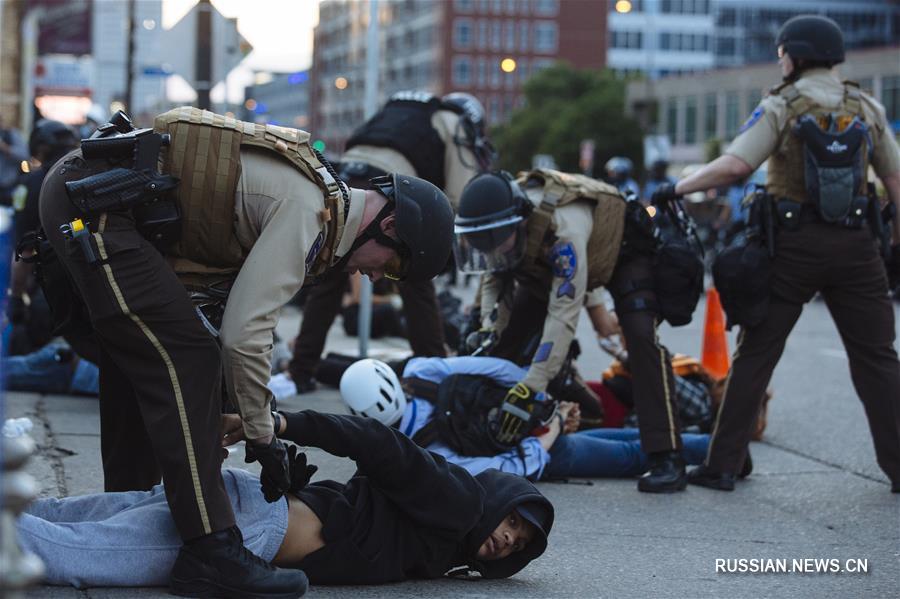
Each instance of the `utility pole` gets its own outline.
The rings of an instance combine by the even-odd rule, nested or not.
[[[379,45],[378,0],[369,0],[369,21],[367,31],[366,48],[366,72],[364,92],[364,107],[365,119],[368,120],[377,111],[377,99],[379,80]],[[367,357],[371,330],[372,304],[372,281],[364,275],[361,279],[361,288],[358,323],[359,356],[363,358]]]
[[[135,16],[136,0],[128,0],[128,14],[127,18],[128,24],[128,37],[126,67],[126,80],[125,101],[127,112],[133,118],[135,113],[133,88],[134,68],[135,32]]]
[[[211,109],[210,94],[212,75],[212,6],[209,0],[199,0],[197,7],[197,42],[195,60],[195,84],[197,95],[197,106],[202,109]]]

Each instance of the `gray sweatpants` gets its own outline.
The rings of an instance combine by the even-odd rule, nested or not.
[[[58,499],[48,498],[36,500],[16,522],[22,548],[36,554],[43,560],[47,570],[46,583],[70,585],[80,588],[98,586],[168,586],[170,572],[182,543],[170,512],[162,486],[158,485],[149,491],[117,492]],[[226,490],[232,504],[237,523],[243,534],[245,546],[267,562],[273,559],[281,545],[287,529],[288,507],[286,498],[271,504],[265,501],[259,487],[258,476],[240,469],[224,469],[222,473]]]

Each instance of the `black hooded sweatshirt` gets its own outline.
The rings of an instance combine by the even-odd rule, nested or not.
[[[285,415],[287,426],[281,437],[303,446],[318,447],[334,455],[354,459],[359,470],[346,484],[330,481],[311,483],[295,495],[310,507],[323,523],[322,536],[326,545],[294,565],[305,572],[313,584],[376,584],[418,578],[439,578],[453,568],[466,566],[491,579],[514,575],[544,550],[545,542],[538,533],[525,549],[501,560],[480,562],[475,557],[479,547],[516,505],[538,503],[547,517],[544,528],[549,534],[553,512],[552,504],[526,479],[491,469],[473,478],[467,471],[420,447],[398,431],[369,418],[304,411]]]

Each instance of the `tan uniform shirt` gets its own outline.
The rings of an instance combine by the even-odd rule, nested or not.
[[[777,149],[780,137],[787,124],[788,112],[785,99],[777,95],[770,95],[763,99],[757,109],[744,125],[743,130],[724,152],[739,158],[755,169],[760,166]],[[900,172],[900,150],[886,119],[884,107],[868,94],[862,93],[863,112],[872,140],[872,167],[880,178]],[[845,88],[840,79],[829,69],[820,68],[807,71],[793,84],[799,93],[826,109],[840,107]]]
[[[446,110],[439,110],[432,115],[431,123],[445,145],[444,171],[445,183],[445,192],[455,213],[463,189],[470,179],[478,173],[475,157],[469,148],[459,146],[454,142],[460,118],[456,113]],[[350,149],[342,156],[342,160],[361,162],[368,164],[389,173],[398,173],[416,176],[417,174],[413,166],[402,154],[391,148],[363,145],[359,145]]]
[[[549,291],[549,302],[541,339],[529,370],[522,382],[535,391],[545,391],[550,380],[557,375],[565,360],[576,329],[581,308],[585,305],[588,276],[587,247],[593,226],[593,204],[586,200],[571,202],[555,209],[553,216],[557,240],[552,248],[558,248],[570,244],[575,263],[573,269],[568,252],[560,252],[560,258],[548,257],[549,261],[555,265],[552,285]],[[499,336],[509,323],[512,289],[503,290],[503,279],[487,273],[483,278],[481,300],[482,326],[486,328],[493,326]],[[539,202],[542,191],[538,189],[527,190],[528,197],[534,202]],[[496,321],[492,321],[491,314],[496,304]]]
[[[272,395],[267,386],[270,377],[273,334],[281,309],[302,287],[306,274],[306,258],[323,228],[319,215],[323,206],[321,189],[289,164],[269,154],[251,150],[241,152],[242,173],[238,185],[235,204],[236,234],[241,245],[249,251],[230,292],[220,331],[226,384],[229,395],[241,411],[246,437],[253,439],[272,434],[272,423],[269,407]],[[343,255],[349,249],[361,220],[364,206],[364,191],[352,190],[349,214],[336,254]]]

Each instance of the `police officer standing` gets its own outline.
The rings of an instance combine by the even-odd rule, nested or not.
[[[298,570],[278,570],[246,550],[221,478],[221,384],[223,367],[228,394],[243,415],[248,461],[259,460],[265,498],[273,503],[291,486],[286,447],[274,437],[268,383],[274,328],[281,308],[307,280],[335,268],[362,272],[374,279],[388,273],[397,278],[430,279],[444,266],[451,250],[452,211],[442,191],[415,177],[390,175],[373,182],[374,190],[349,189],[338,182],[310,148],[306,131],[248,123],[185,106],[158,116],[153,130],[133,130],[120,114],[53,167],[40,194],[41,221],[52,246],[86,305],[100,346],[101,438],[106,490],[147,489],[164,476],[168,503],[184,545],[173,568],[171,591],[177,595],[298,596],[306,590],[306,576]],[[184,283],[195,288],[226,280],[227,303],[218,333],[221,350],[189,300]],[[173,202],[178,206],[180,238],[167,240],[166,205]],[[154,172],[162,148],[161,173]]]
[[[495,153],[486,136],[483,107],[475,97],[465,93],[452,93],[440,98],[426,92],[406,91],[394,94],[381,110],[354,132],[337,169],[339,176],[351,186],[366,188],[370,179],[390,172],[420,176],[445,191],[454,208],[464,186],[473,176],[490,168]],[[315,386],[313,378],[324,347],[327,333],[341,305],[341,297],[347,283],[347,274],[338,272],[309,291],[304,306],[304,316],[288,370],[299,392],[311,391]],[[411,348],[415,356],[446,356],[445,341],[434,285],[432,281],[406,281],[398,284]]]
[[[605,285],[613,296],[621,328],[627,342],[634,379],[634,397],[639,416],[642,449],[650,455],[651,469],[638,481],[638,489],[645,492],[672,492],[685,489],[685,469],[679,453],[681,448],[680,429],[674,399],[675,386],[668,353],[658,342],[656,331],[662,298],[656,298],[653,264],[658,240],[651,218],[639,202],[627,202],[613,186],[585,176],[538,168],[514,179],[505,172],[479,175],[465,187],[455,222],[457,263],[462,272],[483,272],[481,301],[482,329],[479,333],[486,353],[523,363],[522,353],[530,363],[526,377],[507,393],[498,433],[500,442],[506,442],[526,424],[536,396],[545,391],[565,362],[587,292]],[[527,345],[537,332],[538,343]]]
[[[900,492],[900,366],[894,346],[895,322],[888,291],[888,277],[873,236],[880,208],[866,193],[866,176],[869,164],[885,185],[889,200],[900,209],[900,152],[885,116],[884,107],[849,81],[841,82],[834,67],[844,60],[843,35],[833,20],[819,16],[797,16],[784,23],[776,42],[784,83],[772,89],[749,118],[724,155],[673,186],[657,191],[655,198],[661,202],[678,195],[726,185],[749,175],[769,157],[765,202],[770,202],[778,218],[768,312],[759,324],[743,327],[705,463],[689,473],[689,482],[719,490],[733,491],[736,473],[741,470],[765,389],[804,304],[821,292],[847,350],[852,382],[865,407],[879,465],[889,478],[894,492]],[[891,253],[890,276],[895,279],[900,271],[900,224],[894,219]]]

